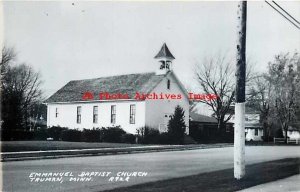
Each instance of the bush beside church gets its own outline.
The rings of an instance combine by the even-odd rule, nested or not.
[[[135,135],[127,133],[120,127],[112,127],[88,129],[78,130],[80,129],[70,129],[65,127],[53,126],[49,128],[41,128],[34,131],[28,132],[14,132],[12,136],[11,135],[11,140],[46,140],[50,138],[56,141],[82,142],[96,142],[119,143],[128,143],[132,144],[137,143],[142,144],[181,144],[176,142],[174,143],[174,139],[170,133],[161,133],[156,129],[148,127],[143,127],[138,130],[143,130],[143,134],[139,134]]]

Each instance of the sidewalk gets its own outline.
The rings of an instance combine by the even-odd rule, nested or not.
[[[259,185],[246,189],[239,191],[240,192],[299,192],[300,190],[300,176],[299,174],[287,178],[271,182]]]
[[[35,151],[11,152],[5,152],[1,153],[1,162],[10,161],[21,161],[25,160],[48,159],[62,158],[71,157],[90,156],[113,155],[121,154],[140,153],[153,152],[174,151],[187,150],[200,149],[215,148],[230,147],[234,146],[231,144],[224,143],[222,144],[209,144],[187,145],[168,145],[146,146],[129,147],[109,148],[87,149],[60,150]]]

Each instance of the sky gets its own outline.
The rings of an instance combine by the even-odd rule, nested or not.
[[[195,83],[193,67],[197,64],[201,64],[205,58],[214,57],[221,54],[233,59],[235,58],[237,15],[237,2],[231,1],[193,2],[104,2],[94,1],[90,2],[76,1],[4,1],[4,36],[5,46],[14,48],[17,53],[17,63],[26,63],[41,73],[43,84],[44,96],[47,98],[71,80],[94,78],[113,75],[149,72],[153,72],[158,68],[159,64],[154,58],[165,41],[176,59],[172,62],[174,71],[184,85],[189,86]],[[255,66],[256,71],[266,71],[268,63],[278,54],[300,50],[300,30],[291,24],[276,12],[263,1],[248,2],[246,55]],[[300,21],[300,1],[290,2],[281,1],[278,3]]]

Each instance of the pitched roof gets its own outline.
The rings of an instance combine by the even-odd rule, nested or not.
[[[245,109],[245,114],[259,114],[259,111],[256,109],[252,107],[248,106],[246,106]],[[229,108],[228,112],[226,113],[229,114],[234,114],[235,108],[234,104],[232,104]]]
[[[263,128],[261,124],[259,123],[257,123],[245,122],[245,128]]]
[[[213,117],[211,117],[199,114],[194,112],[190,112],[190,117],[191,121],[199,122],[204,123],[217,123],[217,119],[216,119]]]
[[[157,59],[162,58],[175,59],[175,58],[169,50],[166,44],[167,43],[164,43],[161,49],[158,53],[154,58]]]
[[[85,92],[91,92],[94,96],[94,100],[99,100],[99,93],[107,92],[111,94],[117,94],[119,93],[124,94],[128,94],[129,98],[134,98],[135,92],[146,93],[150,93],[156,86],[164,77],[164,75],[155,75],[155,73],[144,73],[140,74],[133,74],[114,76],[82,80],[77,80],[71,81],[64,86],[46,100],[45,103],[64,102],[82,101],[82,97]]]

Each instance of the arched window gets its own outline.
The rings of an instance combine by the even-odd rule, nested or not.
[[[167,83],[167,88],[169,91],[170,87],[170,80],[168,78]]]
[[[166,68],[170,70],[170,66],[172,62],[170,61],[166,61]]]
[[[165,67],[165,61],[159,61],[162,63],[160,67],[160,69],[165,69],[166,65]]]

